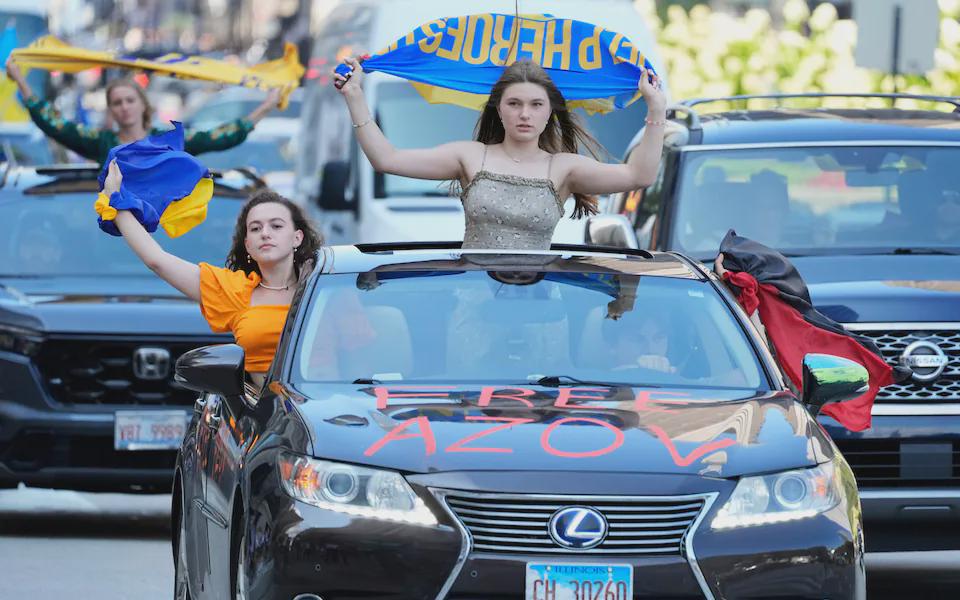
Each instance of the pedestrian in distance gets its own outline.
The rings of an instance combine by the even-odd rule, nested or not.
[[[245,369],[256,388],[261,387],[273,358],[298,280],[311,272],[315,253],[324,242],[298,205],[270,190],[254,192],[239,214],[224,269],[203,262],[195,264],[169,253],[158,244],[129,210],[119,210],[114,218],[115,224],[127,243],[144,264],[166,282],[200,305],[201,311],[214,332],[230,332],[245,352]],[[115,161],[111,161],[101,194],[108,196],[120,190],[122,175]]]
[[[626,164],[609,164],[596,160],[598,145],[568,108],[563,95],[541,66],[526,59],[508,66],[492,89],[479,118],[474,141],[458,141],[423,149],[397,149],[384,135],[372,117],[362,89],[362,69],[357,58],[345,60],[352,71],[345,76],[334,72],[335,84],[345,100],[361,147],[377,172],[430,180],[449,180],[459,184],[465,216],[464,248],[549,249],[554,229],[563,215],[565,200],[572,195],[577,201],[571,217],[578,218],[597,213],[596,195],[628,191],[649,186],[655,179],[662,151],[666,103],[657,77],[644,69],[637,86],[648,107],[645,134]],[[592,152],[594,158],[580,154],[581,145]]]
[[[6,66],[7,75],[17,86],[32,120],[46,135],[81,156],[102,165],[106,160],[110,149],[118,145],[132,142],[163,132],[151,126],[154,110],[143,88],[130,78],[111,80],[106,89],[107,108],[110,120],[117,125],[117,130],[92,128],[64,119],[49,101],[36,96],[13,59],[8,59]],[[193,155],[209,152],[226,150],[242,143],[249,133],[262,118],[279,105],[282,91],[272,88],[263,102],[246,117],[230,121],[210,131],[187,131],[185,137],[185,151]]]

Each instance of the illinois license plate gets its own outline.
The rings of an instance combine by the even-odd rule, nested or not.
[[[633,580],[632,565],[626,565],[540,563],[526,563],[526,571],[525,600],[631,600],[633,596],[632,584]]]
[[[179,447],[188,426],[188,413],[181,411],[116,411],[115,418],[114,446],[116,450],[127,450],[125,451],[175,449]]]

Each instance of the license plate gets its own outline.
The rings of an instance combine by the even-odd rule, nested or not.
[[[525,600],[632,600],[633,567],[629,565],[542,563],[526,563],[526,575]]]
[[[188,413],[181,411],[117,411],[115,415],[114,449],[127,451],[177,449],[181,442],[188,426]]]

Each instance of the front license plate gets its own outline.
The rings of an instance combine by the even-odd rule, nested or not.
[[[181,411],[117,411],[115,415],[115,426],[114,445],[115,449],[127,451],[177,449],[182,440],[188,425],[188,413]]]
[[[633,576],[631,565],[536,563],[527,563],[526,570],[525,600],[631,600],[633,596],[632,584]]]

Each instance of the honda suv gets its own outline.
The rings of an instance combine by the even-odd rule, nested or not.
[[[828,417],[819,417],[855,472],[863,501],[867,550],[960,550],[960,169],[960,99],[880,95],[865,102],[939,102],[949,110],[785,108],[789,102],[822,103],[821,95],[720,98],[726,102],[775,103],[773,108],[700,113],[700,106],[714,100],[689,101],[672,109],[661,174],[650,189],[622,196],[614,208],[634,223],[643,248],[681,251],[705,261],[715,257],[722,237],[730,227],[789,256],[807,282],[816,308],[848,328],[874,339],[888,362],[912,368],[913,379],[881,389],[874,406],[872,428],[861,432],[850,432]]]
[[[206,344],[232,340],[212,333],[195,304],[150,272],[121,239],[98,231],[93,205],[97,189],[97,167],[65,167],[29,168],[0,165],[0,221],[4,228],[0,252],[0,487],[11,487],[23,482],[31,486],[100,491],[153,491],[170,489],[176,451],[191,413],[194,395],[173,381],[173,366],[181,353]],[[187,260],[221,264],[228,251],[234,224],[244,200],[260,181],[233,170],[215,178],[215,191],[204,223],[176,240],[159,233],[155,238],[167,250]]]

